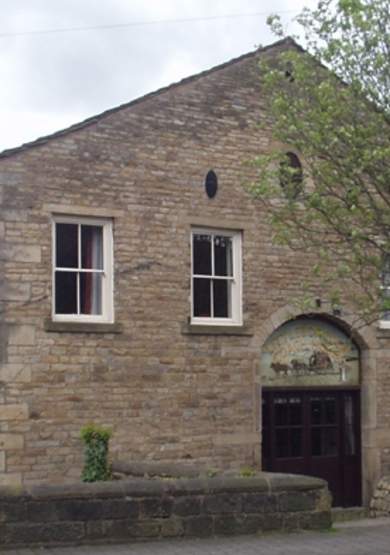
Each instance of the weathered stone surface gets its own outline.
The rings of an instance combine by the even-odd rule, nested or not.
[[[0,282],[0,301],[26,301],[30,299],[31,295],[31,284],[27,283],[8,283]],[[1,236],[1,221],[0,223],[0,238]]]
[[[31,382],[31,368],[20,364],[9,363],[11,364],[4,364],[0,366],[0,382],[11,383],[13,382],[18,383],[26,383]]]
[[[24,444],[24,436],[21,434],[4,433],[0,433],[0,449],[9,450],[15,450],[22,449]]]
[[[38,246],[33,244],[29,245],[10,245],[4,244],[0,246],[0,260],[7,261],[13,261],[31,263],[31,262],[38,263],[41,261],[41,248]]]
[[[149,480],[129,481],[126,488],[119,488],[117,483],[80,484],[57,486],[35,486],[21,490],[11,488],[0,490],[0,526],[2,534],[1,540],[5,545],[42,544],[49,545],[100,541],[117,541],[132,539],[148,539],[162,537],[204,537],[216,534],[221,535],[247,534],[276,529],[314,529],[327,527],[330,522],[330,502],[326,508],[324,502],[325,496],[318,494],[319,490],[295,492],[296,498],[307,498],[311,496],[315,503],[311,510],[300,511],[296,502],[293,512],[279,513],[278,502],[281,497],[287,501],[294,492],[246,493],[249,487],[248,482],[257,480],[241,479],[244,491],[240,492],[236,488],[231,498],[224,491],[226,485],[219,480],[219,489],[214,479],[204,480],[204,494],[192,493],[193,479],[172,481],[167,484],[163,480],[158,487],[153,479],[154,492],[160,488],[160,496],[150,496]],[[135,496],[128,496],[131,484],[137,491]],[[164,486],[170,491],[175,491],[176,497],[168,496]],[[250,510],[250,514],[244,513],[245,506]],[[21,534],[17,535],[17,530],[24,530]]]
[[[27,346],[35,344],[35,327],[30,325],[7,325],[8,331],[8,341],[9,345],[16,346]]]
[[[38,545],[50,543],[57,544],[55,543],[64,544],[71,542],[77,542],[83,539],[85,534],[84,529],[84,524],[71,522],[53,523],[48,524],[44,523],[31,524],[21,523],[11,523],[3,525],[3,534],[0,538],[0,545]]]
[[[314,509],[316,504],[316,499],[315,494],[311,493],[303,493],[299,496],[293,492],[279,494],[278,502],[281,513],[282,512],[309,511]]]
[[[202,500],[200,497],[188,496],[176,498],[175,497],[172,512],[177,515],[182,517],[196,515],[200,514],[202,506]]]
[[[220,514],[241,512],[241,495],[235,494],[216,494],[214,495],[206,496],[204,500],[204,508],[207,513],[216,514]]]
[[[212,535],[214,529],[213,524],[213,520],[211,516],[192,516],[184,520],[184,532],[186,536],[205,537]]]
[[[28,404],[6,404],[4,405],[0,405],[0,421],[8,420],[26,420],[28,417]]]

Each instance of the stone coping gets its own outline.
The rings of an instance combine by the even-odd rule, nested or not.
[[[0,498],[3,500],[7,498],[24,497],[40,500],[62,498],[92,498],[135,497],[152,497],[164,495],[178,496],[188,494],[228,493],[239,492],[258,492],[270,494],[279,492],[318,490],[326,488],[326,482],[321,479],[307,476],[269,473],[262,473],[254,477],[222,477],[178,479],[143,479],[139,478],[106,482],[63,484],[65,485],[46,485],[15,487],[0,486]]]

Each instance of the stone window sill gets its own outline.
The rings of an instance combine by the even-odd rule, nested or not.
[[[182,326],[181,334],[186,335],[211,335],[234,336],[243,336],[252,337],[253,335],[249,328],[245,326],[223,325],[207,325],[189,324],[189,323]]]
[[[64,322],[54,321],[50,319],[46,319],[44,323],[44,328],[46,332],[69,333],[92,333],[119,334],[123,332],[123,326],[119,323],[97,323],[75,322]]]

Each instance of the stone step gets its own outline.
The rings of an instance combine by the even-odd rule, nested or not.
[[[365,507],[346,507],[348,508],[340,507],[336,507],[331,509],[332,519],[332,523],[339,522],[343,522],[363,519],[369,517],[369,510]]]

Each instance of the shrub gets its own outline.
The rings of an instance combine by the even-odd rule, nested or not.
[[[109,480],[111,477],[111,469],[108,460],[108,446],[111,435],[111,430],[94,425],[87,425],[81,429],[80,436],[86,446],[84,451],[85,457],[84,467],[81,476],[82,481],[87,482],[91,482]]]

